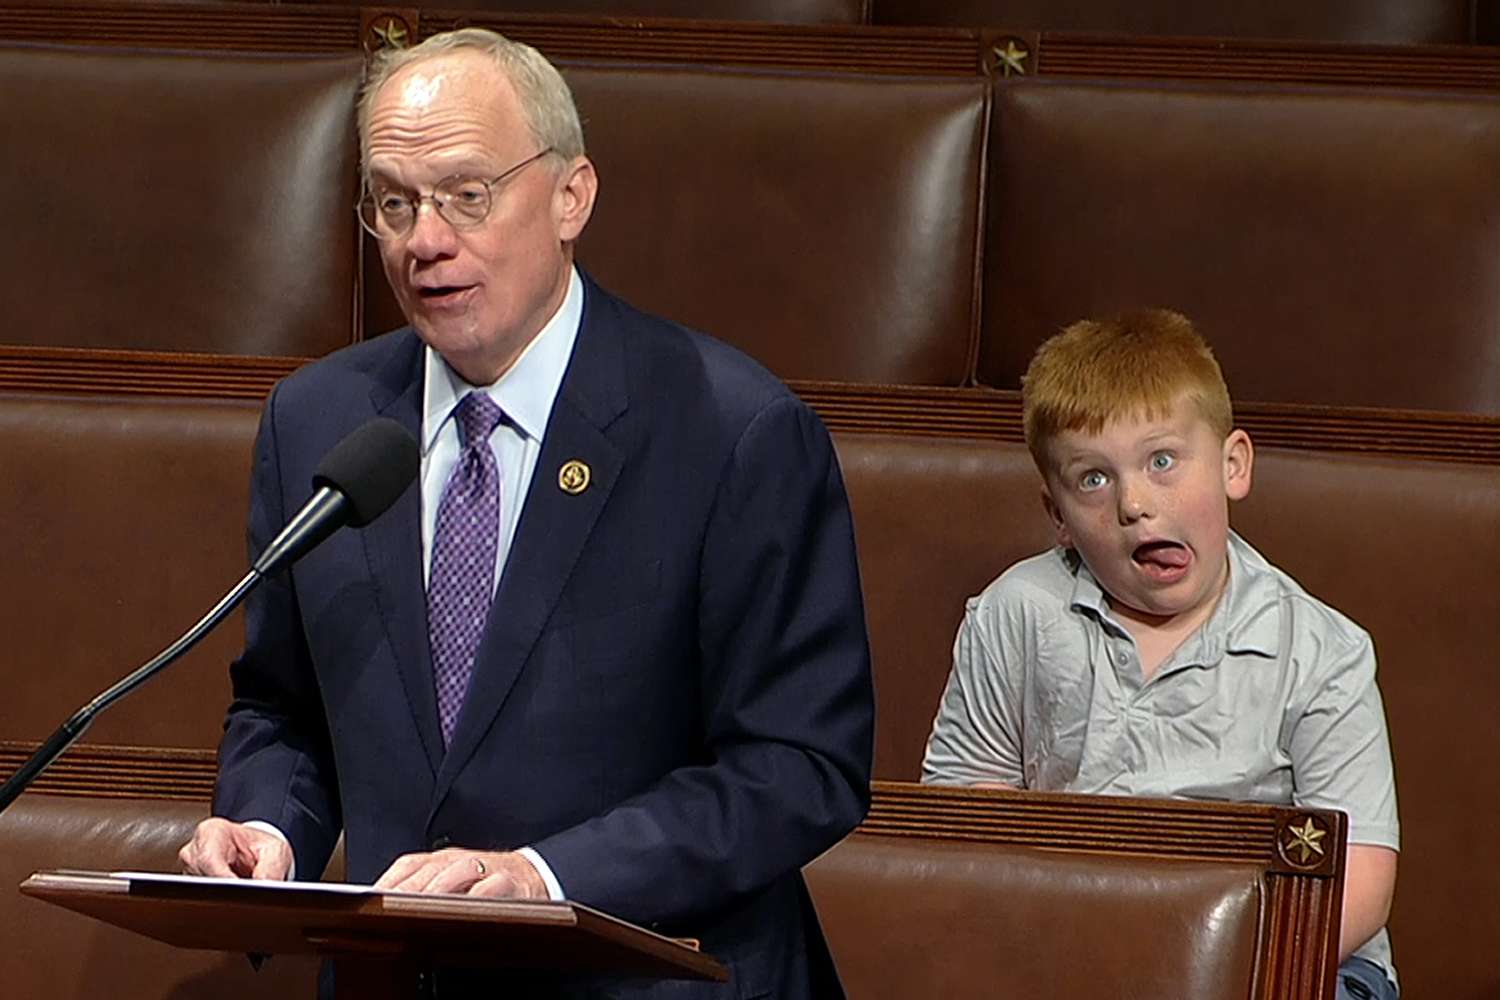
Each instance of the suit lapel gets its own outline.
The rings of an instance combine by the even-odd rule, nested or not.
[[[395,656],[397,672],[432,773],[436,774],[444,754],[437,713],[426,618],[426,605],[421,558],[420,483],[404,492],[393,507],[364,530],[365,544],[382,621]],[[391,335],[405,339],[376,377],[372,398],[378,412],[399,422],[421,441],[423,354],[420,341],[410,331]]]
[[[626,398],[622,348],[610,298],[586,280],[585,304],[579,335],[544,436],[543,444],[500,584],[476,657],[473,677],[453,735],[453,741],[439,771],[433,804],[434,810],[499,713],[554,610],[624,464],[624,454],[604,431],[625,408]],[[559,483],[562,466],[576,460],[589,468],[589,486],[578,494],[565,491]]]

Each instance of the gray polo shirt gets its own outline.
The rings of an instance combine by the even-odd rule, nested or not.
[[[1389,745],[1370,636],[1348,618],[1314,598],[1238,536],[1230,533],[1228,587],[1208,620],[1145,681],[1133,639],[1109,609],[1104,591],[1073,552],[1058,548],[1017,563],[970,601],[954,647],[954,662],[924,758],[922,781],[953,786],[992,780],[1030,789],[1100,794],[1233,800],[1345,810],[1349,817],[1351,842],[1399,849],[1399,827]],[[1383,929],[1355,953],[1379,964],[1395,979],[1387,933]]]

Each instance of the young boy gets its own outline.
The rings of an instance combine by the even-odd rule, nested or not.
[[[1110,794],[1242,800],[1345,810],[1350,819],[1350,841],[1340,949],[1339,999],[1395,998],[1398,994],[1385,924],[1394,888],[1399,831],[1388,741],[1370,636],[1346,617],[1311,596],[1229,529],[1228,503],[1249,493],[1254,451],[1245,431],[1233,428],[1228,390],[1212,353],[1183,315],[1157,310],[1072,325],[1040,347],[1022,383],[1026,441],[1043,478],[1042,502],[1056,530],[1057,548],[1015,564],[967,604],[950,675],[923,761],[924,782]]]

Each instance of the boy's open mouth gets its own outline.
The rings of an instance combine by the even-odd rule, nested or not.
[[[1139,546],[1131,554],[1135,562],[1147,568],[1152,568],[1164,571],[1176,570],[1186,567],[1190,559],[1190,551],[1180,543],[1169,541],[1152,541]]]

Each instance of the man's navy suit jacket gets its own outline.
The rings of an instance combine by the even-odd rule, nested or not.
[[[669,933],[696,937],[733,970],[729,988],[666,982],[639,995],[680,997],[841,996],[798,869],[858,823],[867,808],[873,717],[868,651],[850,514],[829,436],[817,418],[778,381],[730,347],[634,310],[586,280],[584,316],[478,653],[470,688],[446,752],[439,732],[425,613],[417,486],[367,528],[342,530],[247,603],[247,649],[231,668],[234,695],[221,748],[215,814],[271,822],[289,836],[302,875],[320,873],[343,829],[349,880],[371,882],[401,854],[447,845],[500,851],[530,844],[549,862],[569,898]],[[249,536],[257,553],[308,497],[316,463],[345,433],[381,414],[420,434],[424,350],[417,336],[405,329],[338,352],[295,373],[273,391],[263,414],[254,461]],[[560,488],[559,468],[575,459],[589,466],[590,485],[575,495]],[[629,986],[586,995],[637,996]]]

